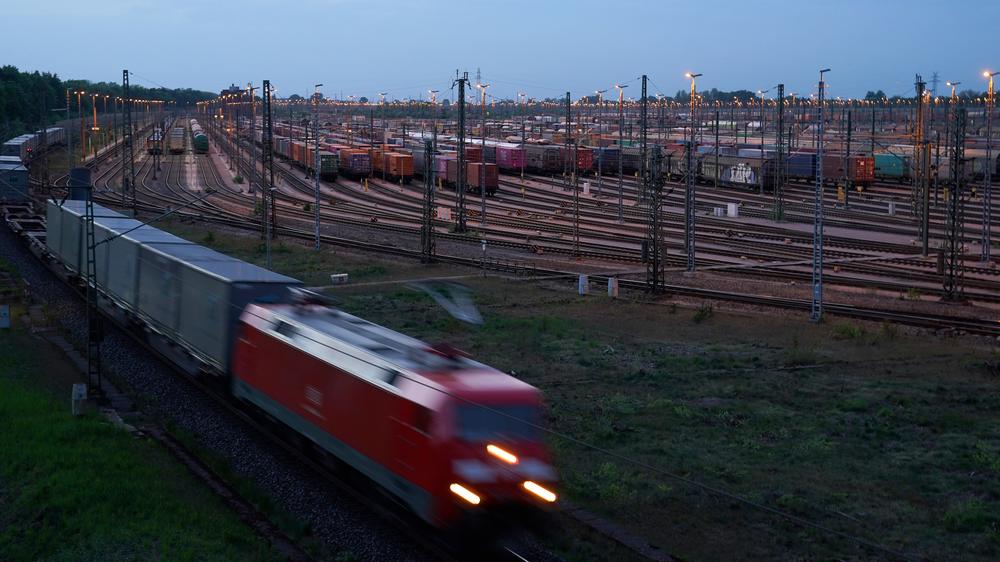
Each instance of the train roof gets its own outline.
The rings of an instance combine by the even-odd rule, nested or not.
[[[410,373],[410,379],[422,379],[430,386],[439,386],[455,390],[535,390],[530,385],[458,353],[433,347],[425,342],[328,306],[291,304],[251,308],[248,313],[271,321],[277,332],[290,338],[296,346],[334,365],[345,366],[344,354],[352,358],[346,362],[354,375],[370,380],[392,385],[399,373]],[[366,364],[366,357],[374,361]]]
[[[228,283],[272,283],[277,284],[300,285],[300,281],[268,270],[196,244],[160,243],[144,243],[143,247],[163,256],[183,262],[194,268]]]

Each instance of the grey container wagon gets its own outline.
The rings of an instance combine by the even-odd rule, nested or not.
[[[228,372],[232,345],[238,320],[246,305],[251,302],[286,303],[290,301],[289,286],[300,286],[301,282],[194,244],[188,245],[154,243],[142,245],[139,251],[139,276],[137,308],[141,316],[159,331],[174,341],[183,344],[202,360],[223,373]]]

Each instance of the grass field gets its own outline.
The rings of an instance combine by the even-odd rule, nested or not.
[[[56,400],[42,380],[42,369],[52,369],[53,348],[27,335],[0,334],[0,560],[273,560],[276,553],[244,525],[225,505],[154,442],[139,441],[93,414],[77,419],[70,416],[68,385],[61,386],[67,401]]]
[[[701,489],[665,473],[722,489],[763,506],[911,555],[939,560],[992,560],[1000,556],[1000,361],[993,345],[969,340],[909,335],[896,328],[834,319],[813,325],[800,316],[717,310],[697,303],[642,303],[572,295],[569,284],[544,286],[473,277],[468,280],[486,321],[480,328],[459,324],[425,296],[389,283],[337,289],[348,311],[427,340],[446,340],[476,357],[543,389],[549,406],[548,424],[555,430],[614,454],[608,455],[571,440],[552,437],[566,497],[617,521],[671,553],[692,560],[745,559],[875,559],[889,556],[830,533],[801,527],[771,513]],[[325,283],[325,273],[352,270],[364,281],[440,275],[450,270],[346,255],[317,254],[291,243],[275,261],[275,269],[313,283]],[[204,235],[204,228],[177,227],[181,234],[258,263],[263,259],[253,239]],[[568,549],[572,558],[601,557],[598,552]],[[651,465],[651,471],[621,457]]]

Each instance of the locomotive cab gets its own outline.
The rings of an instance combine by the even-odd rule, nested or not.
[[[442,516],[456,522],[455,527],[466,532],[503,532],[506,528],[543,527],[546,512],[557,502],[556,484],[557,476],[543,441],[543,431],[541,427],[541,401],[537,389],[507,375],[492,370],[487,372],[465,373],[454,385],[452,397],[442,409],[442,448],[449,460],[446,482],[442,482],[450,501],[441,506]]]

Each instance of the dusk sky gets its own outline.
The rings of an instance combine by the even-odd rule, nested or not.
[[[643,1],[447,0],[425,1],[301,0],[290,2],[251,0],[98,0],[94,2],[46,0],[4,3],[4,50],[1,62],[27,70],[51,71],[63,78],[121,81],[121,68],[129,68],[140,86],[192,87],[216,92],[230,84],[271,79],[281,96],[311,93],[313,83],[323,83],[326,96],[369,96],[387,90],[391,99],[426,96],[427,89],[441,89],[440,98],[453,98],[450,88],[456,69],[468,70],[473,79],[478,66],[495,97],[514,98],[519,90],[533,97],[557,97],[570,90],[575,98],[619,83],[630,83],[627,95],[638,96],[638,76],[645,72],[651,80],[650,93],[671,95],[687,86],[684,71],[702,72],[698,88],[764,90],[784,81],[787,91],[805,95],[814,92],[819,68],[833,68],[827,76],[830,96],[854,97],[880,88],[890,95],[912,95],[915,72],[929,81],[934,70],[940,73],[939,95],[946,91],[945,80],[962,80],[962,88],[985,90],[984,68],[1000,68],[997,26],[1000,21],[1000,3],[992,0],[937,2],[921,0],[761,1]]]

